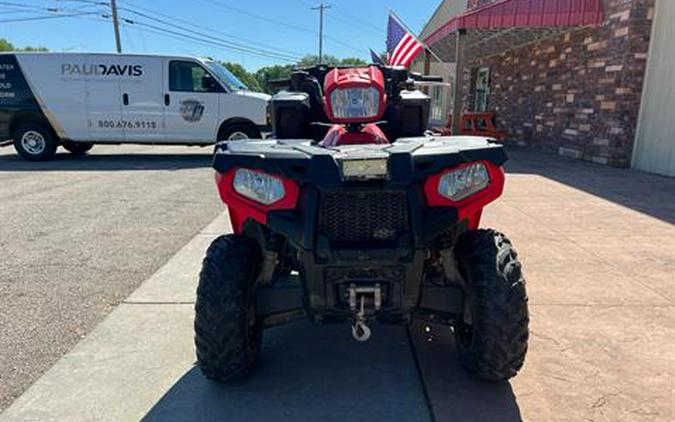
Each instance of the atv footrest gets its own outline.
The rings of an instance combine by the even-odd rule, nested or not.
[[[291,275],[284,280],[281,280],[272,285],[262,287],[258,290],[256,302],[257,307],[256,312],[261,319],[264,328],[283,324],[306,317],[306,312],[303,306],[302,299],[302,289],[298,276]]]
[[[451,285],[447,286],[441,286],[425,285],[422,289],[421,300],[417,311],[416,316],[426,319],[449,323],[460,318],[463,312],[463,293],[460,287]]]

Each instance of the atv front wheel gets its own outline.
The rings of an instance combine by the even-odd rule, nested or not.
[[[260,349],[262,332],[255,310],[255,282],[261,267],[262,256],[258,243],[253,239],[236,235],[226,235],[218,238],[211,244],[204,259],[197,291],[195,324],[195,338],[197,359],[206,378],[221,382],[233,381],[245,378],[256,363]]]
[[[455,328],[460,360],[467,372],[482,379],[492,381],[504,381],[516,375],[523,365],[527,349],[529,321],[525,283],[517,255],[510,242],[503,234],[490,230],[477,230],[465,234],[459,239],[455,252],[460,269],[468,285],[468,315]]]

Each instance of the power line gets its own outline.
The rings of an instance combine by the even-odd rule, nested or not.
[[[68,11],[69,12],[73,12],[81,10],[79,9],[61,9],[53,7],[43,7],[35,5],[29,5],[11,2],[0,1],[0,6],[4,6],[9,8],[13,11],[34,12],[46,12],[55,13]]]
[[[66,18],[80,16],[92,15],[99,14],[96,12],[83,12],[81,13],[50,15],[36,16],[24,18],[8,19],[4,20],[0,20],[0,23],[23,22],[28,21],[45,20],[49,19]]]
[[[177,22],[183,25],[187,25],[192,27],[197,28],[227,37],[254,44],[258,46],[263,47],[291,55],[302,57],[305,55],[298,52],[280,48],[276,45],[271,45],[263,43],[258,40],[253,40],[229,33],[224,32],[213,28],[195,24],[195,23],[154,10],[143,7],[133,3],[134,10],[120,6],[120,10],[124,10],[138,14],[137,10],[139,10],[159,16],[163,17],[171,21]],[[132,5],[132,3],[127,0],[123,2]]]
[[[156,30],[144,27],[136,27],[135,29],[139,31],[153,34],[169,38],[183,41],[187,40],[191,42],[191,43],[195,43],[210,47],[217,47],[226,48],[222,45],[214,42],[193,37],[185,35],[176,35],[159,30]],[[273,61],[286,64],[291,63],[290,61],[276,58],[264,57]],[[252,55],[256,56],[256,54],[248,53],[248,55]],[[124,21],[122,24],[125,25]]]
[[[68,2],[83,3],[93,5],[98,5],[109,6],[109,3],[106,1],[85,0],[84,0],[56,0],[54,1],[61,2]]]
[[[270,52],[258,51],[232,46],[229,42],[220,40],[216,38],[208,36],[195,36],[188,33],[181,32],[161,27],[145,22],[122,19],[123,22],[134,25],[135,24],[152,29],[154,32],[158,32],[188,39],[217,46],[221,48],[257,56],[267,58],[274,59],[285,62],[293,61],[296,59],[292,59]]]
[[[335,14],[340,15],[335,18],[353,26],[375,33],[379,35],[386,35],[386,31],[377,27],[372,25],[372,24],[358,18],[341,10],[339,7],[336,7],[334,11]]]
[[[272,56],[283,59],[294,60],[298,60],[300,57],[291,56],[271,51],[234,43],[230,41],[221,39],[199,31],[191,31],[187,34],[191,36],[195,34],[202,38],[215,42],[229,49],[241,52],[248,52],[266,56]],[[158,30],[164,30],[168,32],[175,32],[175,30],[159,27],[155,27],[144,22],[125,19],[126,23],[138,23],[147,26],[153,27]],[[165,26],[174,27],[171,24],[155,18],[150,17],[146,17]],[[187,31],[180,29],[181,33],[185,33]]]
[[[313,35],[318,35],[318,31],[290,24],[286,22],[270,18],[247,11],[236,7],[230,6],[214,0],[202,0],[225,9],[231,10],[236,12],[259,20],[265,22],[291,29],[301,32],[315,34]],[[360,53],[364,50],[356,48],[352,45],[344,42],[328,35],[325,35],[324,38],[329,40],[344,47]]]
[[[16,8],[28,9],[44,11],[45,10],[49,10],[49,8],[37,6],[38,5],[28,5],[20,3],[0,1],[0,5],[13,7]],[[58,9],[54,9],[52,10],[56,10]]]
[[[302,57],[298,55],[289,54],[265,49],[255,46],[244,44],[221,38],[215,37],[207,33],[191,30],[191,32],[205,38],[211,39],[221,43],[227,43],[230,47],[241,50],[248,50],[257,52],[262,54],[278,56],[280,58],[294,60],[300,60]],[[147,14],[126,8],[119,8],[121,9],[134,14],[169,27],[173,29],[174,24],[165,20],[157,18]]]
[[[308,33],[317,34],[316,31],[311,29],[289,24],[286,22],[270,18],[260,15],[232,6],[224,4],[218,1],[212,0],[206,0],[207,2],[222,8],[234,11],[241,14],[266,22],[298,31]]]

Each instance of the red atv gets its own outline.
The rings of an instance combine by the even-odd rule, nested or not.
[[[198,360],[204,374],[212,380],[227,381],[245,378],[258,360],[263,329],[307,317],[317,323],[351,322],[354,339],[364,341],[372,334],[368,322],[409,324],[414,317],[453,327],[462,365],[479,378],[496,381],[512,378],[523,365],[528,343],[528,313],[525,283],[515,249],[502,233],[478,228],[483,207],[502,195],[506,155],[502,147],[486,138],[438,136],[425,132],[430,99],[415,88],[417,83],[436,79],[389,67],[341,68],[319,66],[294,72],[283,91],[273,97],[270,109],[276,139],[227,141],[217,145],[213,163],[220,196],[227,205],[234,233],[218,237],[208,249],[201,271],[196,304],[195,337]]]

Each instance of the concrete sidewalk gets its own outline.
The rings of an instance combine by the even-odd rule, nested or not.
[[[231,231],[226,216],[220,216],[189,243],[116,309],[86,338],[56,364],[0,416],[1,422],[22,421],[218,421],[224,418],[235,421],[387,421],[396,420],[431,421],[430,415],[405,328],[390,326],[376,327],[372,340],[365,344],[352,341],[349,326],[317,327],[305,322],[265,331],[262,360],[254,376],[244,382],[231,385],[220,385],[207,381],[195,366],[192,321],[197,276],[206,247],[217,235]]]

